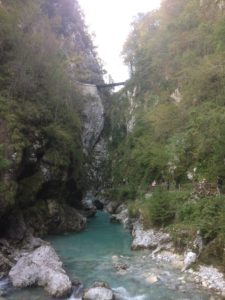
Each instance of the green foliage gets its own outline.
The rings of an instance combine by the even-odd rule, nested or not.
[[[1,1],[0,9],[0,108],[0,177],[1,181],[0,192],[0,203],[15,197],[18,203],[24,207],[37,200],[37,196],[46,180],[41,169],[43,164],[48,166],[53,180],[57,180],[62,183],[63,188],[67,185],[66,180],[73,183],[71,190],[67,189],[67,194],[71,193],[74,198],[75,190],[80,192],[84,187],[85,172],[84,167],[86,159],[82,150],[81,136],[82,124],[82,119],[81,115],[83,103],[86,99],[76,88],[75,81],[85,78],[90,81],[101,77],[101,71],[92,41],[85,25],[83,15],[76,0],[54,1],[44,0],[30,1],[26,0],[10,1]],[[5,175],[11,165],[18,181],[18,188],[12,188],[15,179]],[[93,57],[93,66],[87,60],[87,53]]]
[[[148,228],[152,226],[161,227],[167,226],[175,221],[176,215],[179,208],[187,198],[187,194],[179,192],[166,192],[158,189],[150,196],[144,199],[140,208],[143,219],[144,226]]]
[[[199,199],[197,202],[188,202],[179,210],[178,215],[178,222],[188,223],[192,223],[196,228],[200,229],[202,235],[206,242],[211,241],[221,234],[223,235],[225,231],[225,196],[217,197],[211,197]]]
[[[4,150],[4,145],[1,145],[0,143],[0,174],[5,171],[8,170],[9,166],[10,168],[11,162],[7,159],[6,155],[6,152]]]
[[[130,66],[131,78],[125,89],[113,97],[108,115],[110,126],[109,133],[112,137],[110,158],[111,168],[111,175],[114,179],[114,185],[120,185],[124,177],[130,185],[146,189],[153,180],[160,182],[169,182],[177,186],[191,183],[186,174],[195,172],[193,180],[197,181],[203,178],[215,183],[217,176],[225,177],[224,157],[225,125],[224,94],[225,96],[224,41],[223,37],[225,17],[224,10],[220,10],[215,1],[208,2],[199,7],[199,0],[177,1],[165,0],[158,11],[151,12],[137,16],[132,25],[132,30],[124,46],[123,54],[125,62]],[[130,119],[135,118],[135,126],[132,132],[127,132],[127,124]],[[177,101],[171,95],[175,92],[179,96]]]
[[[110,198],[114,199],[112,200],[115,201],[121,202],[126,201],[133,200],[135,199],[137,194],[137,190],[136,190],[135,186],[129,185],[125,185],[121,186],[118,186],[118,187],[111,190],[110,193]]]

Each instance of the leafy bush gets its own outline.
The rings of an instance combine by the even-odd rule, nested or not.
[[[169,192],[163,191],[159,189],[154,192],[151,197],[144,199],[142,203],[141,210],[145,227],[155,226],[159,227],[163,226],[163,227],[173,223],[176,217],[177,211],[180,206],[186,201],[187,197],[187,193],[183,192]]]
[[[111,198],[116,201],[125,201],[134,200],[137,194],[137,192],[136,188],[132,185],[125,185],[123,186],[118,186],[118,187],[111,190],[110,195]]]
[[[225,196],[214,196],[210,197],[202,198],[195,202],[188,202],[182,207],[180,209],[178,213],[178,222],[193,224],[196,228],[201,230],[201,233],[206,242],[207,243],[214,239],[220,234],[224,235],[225,231]]]

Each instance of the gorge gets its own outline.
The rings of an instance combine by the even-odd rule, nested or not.
[[[97,54],[77,0],[20,0],[16,1],[2,0],[0,4],[0,232],[0,299],[20,300],[51,299],[56,296],[65,299],[93,299],[97,300],[118,299],[188,299],[205,300],[222,299],[225,295],[225,207],[224,184],[225,177],[224,150],[225,133],[224,88],[224,1],[174,0],[163,0],[159,10],[140,15],[134,20],[131,31],[123,49],[124,60],[130,68],[130,78],[119,92],[113,93],[110,86],[105,87],[103,66]]]

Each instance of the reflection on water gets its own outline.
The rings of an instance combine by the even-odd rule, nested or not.
[[[175,300],[177,299],[206,300],[210,299],[210,295],[206,291],[199,289],[193,285],[186,275],[168,265],[157,263],[151,260],[147,251],[133,252],[130,250],[131,238],[129,233],[119,224],[114,224],[109,222],[109,216],[103,212],[98,212],[97,217],[90,219],[86,230],[83,233],[60,236],[49,237],[49,240],[54,247],[61,258],[69,275],[72,280],[78,280],[83,283],[86,287],[97,281],[105,281],[112,287],[121,300],[144,300]],[[41,289],[25,289],[11,292],[7,299],[14,300],[51,300]],[[128,266],[127,270],[119,270],[115,267],[120,264],[125,264]],[[69,299],[80,299],[74,295]]]

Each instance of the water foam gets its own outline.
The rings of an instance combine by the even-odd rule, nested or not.
[[[117,287],[119,288],[114,288],[113,290],[115,294],[115,295],[120,296],[118,297],[122,300],[145,300],[146,298],[146,296],[144,295],[140,295],[132,297],[124,287]]]

